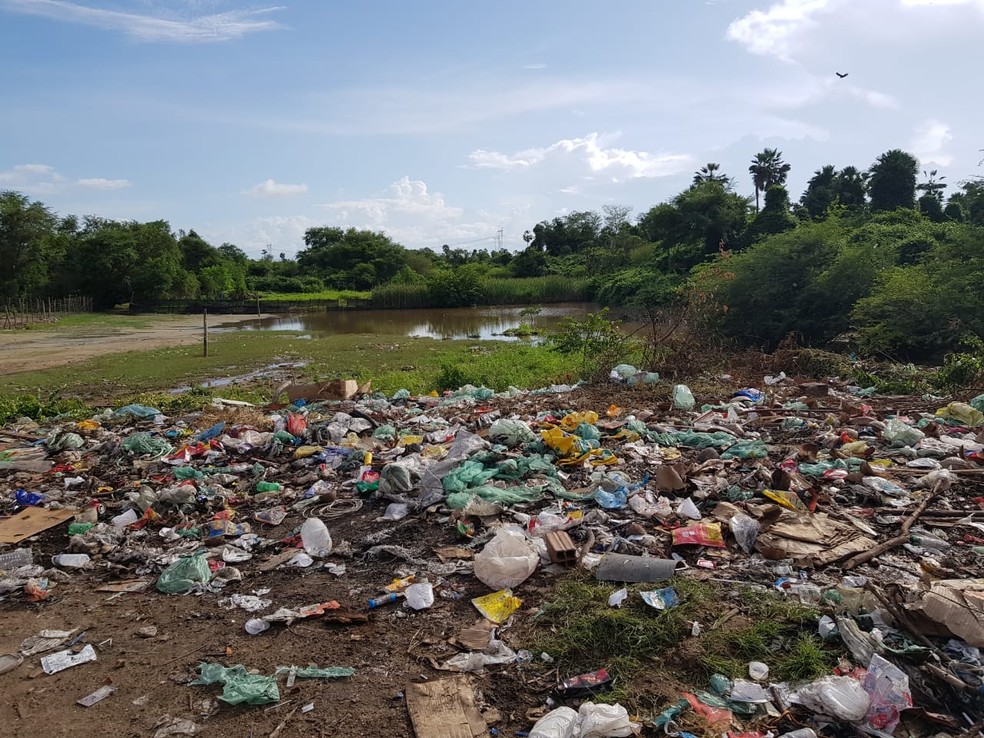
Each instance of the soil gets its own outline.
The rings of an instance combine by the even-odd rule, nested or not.
[[[31,370],[41,370],[83,361],[106,354],[133,351],[146,351],[165,347],[194,344],[201,341],[202,318],[198,316],[169,316],[161,325],[148,328],[120,327],[81,330],[72,333],[53,330],[12,331],[0,332],[0,353],[4,359],[0,363],[0,376]],[[214,317],[209,328],[227,328],[248,320],[257,320],[256,316],[238,318]]]

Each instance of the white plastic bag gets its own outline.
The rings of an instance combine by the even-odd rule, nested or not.
[[[303,547],[306,553],[315,558],[323,558],[331,554],[333,546],[329,532],[323,521],[318,518],[313,517],[306,520],[301,527],[300,533]]]
[[[422,582],[408,586],[404,593],[407,605],[413,609],[418,610],[430,608],[434,602],[433,586],[428,582]]]
[[[626,708],[620,705],[596,704],[585,702],[579,707],[579,714],[581,721],[579,738],[626,738],[638,730],[640,726],[630,721]]]
[[[731,518],[729,525],[731,531],[742,550],[747,553],[751,553],[760,528],[759,522],[753,518],[743,513],[738,513]]]
[[[498,531],[493,539],[474,557],[474,571],[476,578],[493,590],[512,589],[524,581],[535,571],[540,557],[527,540],[522,530],[517,526],[506,526]]]
[[[528,738],[577,738],[580,719],[578,713],[568,707],[560,707],[553,710],[538,720],[529,734]]]
[[[829,676],[815,681],[798,690],[794,697],[795,701],[812,711],[819,714],[831,717],[843,722],[856,723],[864,719],[868,712],[871,700],[859,682],[851,677],[841,676]]]

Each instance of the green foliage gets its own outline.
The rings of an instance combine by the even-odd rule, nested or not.
[[[518,343],[488,347],[473,347],[469,350],[454,350],[443,359],[438,373],[431,380],[428,389],[453,390],[468,384],[488,387],[502,392],[511,386],[529,388],[543,387],[555,383],[576,383],[580,377],[565,357],[538,347]]]
[[[791,167],[783,161],[781,152],[775,149],[766,148],[763,152],[758,153],[753,159],[748,171],[752,176],[755,192],[756,211],[759,211],[759,199],[760,193],[766,191],[774,185],[784,185]]]
[[[54,232],[57,220],[53,213],[40,202],[31,202],[26,196],[10,191],[0,191],[0,293],[0,300],[38,296],[50,280],[50,276],[46,261],[54,249]]]
[[[915,207],[916,178],[918,173],[918,162],[911,154],[895,148],[879,156],[875,164],[871,167],[868,183],[868,192],[870,197],[872,210],[876,212]]]
[[[351,228],[345,230],[333,227],[308,228],[304,237],[306,247],[297,254],[297,265],[304,273],[321,277],[330,286],[342,289],[361,290],[370,289],[391,280],[406,264],[406,250],[383,233]]]
[[[45,398],[38,394],[33,395],[23,394],[22,395],[4,396],[0,395],[0,426],[24,417],[39,421],[43,421],[58,416],[67,416],[73,418],[81,418],[92,414],[92,409],[80,400],[55,396]]]
[[[788,193],[785,188],[780,185],[773,185],[768,188],[765,197],[765,205],[752,222],[745,234],[746,243],[753,243],[768,235],[781,233],[796,228],[797,222],[790,212],[790,205]]]
[[[597,381],[605,377],[611,368],[629,357],[636,347],[626,334],[621,331],[619,322],[608,319],[608,307],[596,313],[589,313],[582,319],[567,317],[562,321],[559,329],[552,338],[553,347],[559,352],[566,355],[574,360],[574,367],[580,377],[593,381]]]
[[[557,276],[544,276],[536,278],[515,278],[479,277],[477,291],[469,289],[467,296],[471,301],[457,304],[460,306],[475,305],[513,305],[583,301],[593,296],[589,280],[582,278],[574,279]],[[431,273],[425,281],[408,284],[392,282],[372,290],[372,301],[375,306],[386,308],[418,308],[440,306],[455,306],[450,300],[461,299],[455,291],[462,289],[458,281],[445,286],[437,281],[451,273],[440,270]],[[431,288],[431,279],[436,283],[433,292]]]
[[[809,181],[806,190],[801,198],[800,203],[810,217],[816,220],[823,218],[827,211],[838,199],[837,182],[838,174],[834,166],[828,165],[817,171]]]

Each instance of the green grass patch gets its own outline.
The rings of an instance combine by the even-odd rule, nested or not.
[[[715,673],[747,678],[748,661],[762,661],[770,665],[770,679],[800,682],[828,674],[836,663],[837,652],[825,646],[813,635],[819,612],[771,592],[754,592],[680,577],[665,583],[629,586],[629,599],[619,608],[608,607],[608,597],[622,585],[598,582],[584,572],[575,572],[557,583],[536,618],[529,648],[536,653],[544,651],[554,657],[560,679],[605,667],[613,677],[612,690],[596,696],[595,700],[626,703],[630,710],[650,711],[663,709],[653,702],[652,680],[706,689],[708,678]],[[644,604],[638,592],[671,586],[676,590],[682,602],[668,611],[658,611]],[[692,635],[692,622],[699,621],[704,629],[696,639]],[[723,617],[735,607],[740,613],[729,618]]]
[[[323,290],[318,292],[306,293],[260,292],[259,297],[261,301],[288,301],[295,302],[348,299],[370,299],[371,293],[367,291],[343,290]]]
[[[23,417],[41,421],[58,416],[66,416],[79,418],[86,417],[91,414],[91,408],[79,399],[52,397],[45,398],[40,395],[23,394],[12,396],[0,396],[0,426]]]
[[[339,335],[303,340],[297,332],[243,332],[215,333],[210,342],[210,355],[203,358],[200,346],[194,345],[104,355],[79,363],[0,377],[0,396],[34,395],[41,396],[68,396],[112,402],[141,393],[161,391],[214,378],[235,377],[276,363],[308,362],[304,368],[290,371],[299,379],[316,380],[343,377],[373,381],[373,388],[389,393],[405,387],[415,394],[469,383],[501,390],[510,386],[533,387],[576,380],[564,357],[546,348],[506,343],[468,343],[374,335]],[[253,385],[270,390],[273,380],[259,380]],[[215,393],[229,397],[233,388],[221,388]]]
[[[70,333],[76,335],[103,335],[110,334],[122,329],[142,329],[166,326],[167,323],[182,319],[184,316],[160,315],[141,315],[135,316],[114,312],[102,313],[78,313],[62,315],[52,322],[33,323],[25,328],[1,330],[0,334],[15,334],[24,330],[46,332]]]

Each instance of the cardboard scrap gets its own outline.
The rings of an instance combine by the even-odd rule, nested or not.
[[[417,684],[410,684],[405,691],[407,708],[414,728],[416,738],[479,738],[488,734],[488,728],[476,704],[476,699],[471,681],[466,677],[456,677]]]
[[[768,559],[777,560],[792,558],[797,566],[811,567],[827,565],[867,550],[876,545],[876,541],[864,535],[854,527],[834,520],[824,513],[809,515],[784,510],[776,522],[768,526],[764,525],[755,542],[755,548]]]
[[[131,593],[145,591],[151,584],[153,580],[145,579],[132,579],[101,585],[95,589],[98,592]]]
[[[908,610],[928,621],[926,631],[932,631],[931,634],[949,634],[962,639],[972,646],[984,648],[984,578],[973,580],[939,580],[931,583],[928,590],[921,593],[921,599],[906,606]]]
[[[289,400],[293,402],[299,399],[311,400],[349,400],[359,392],[359,384],[354,380],[343,380],[339,379],[323,383],[287,386],[286,390]]]
[[[52,510],[36,507],[28,507],[17,514],[0,522],[0,544],[14,544],[53,527],[70,519],[80,512],[76,509],[68,509]]]
[[[456,638],[457,643],[469,651],[484,651],[488,648],[492,636],[493,624],[484,618],[477,620],[475,624],[460,631]]]

